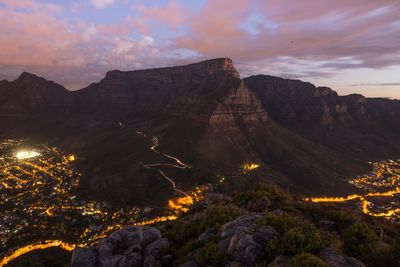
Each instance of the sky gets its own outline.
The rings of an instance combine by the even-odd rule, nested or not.
[[[0,79],[14,80],[25,70],[58,82],[72,91],[101,80],[107,71],[115,69],[128,70],[180,65],[218,57],[231,57],[242,77],[258,74],[265,74],[308,81],[320,86],[328,86],[342,94],[359,93],[374,97],[387,97],[400,99],[400,0],[191,0],[27,0],[0,0]]]

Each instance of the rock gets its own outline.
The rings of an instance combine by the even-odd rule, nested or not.
[[[142,255],[134,252],[132,252],[119,260],[116,266],[121,267],[141,267],[142,265]]]
[[[204,242],[208,241],[211,237],[215,235],[216,232],[214,228],[210,228],[206,230],[198,237],[198,241],[203,242]]]
[[[254,240],[251,229],[247,227],[240,227],[235,234],[231,239],[230,244],[228,250],[228,254],[231,255],[234,260],[243,264],[247,266],[252,266],[257,260],[262,258],[264,253],[263,247]]]
[[[186,260],[191,261],[196,261],[197,258],[199,254],[200,250],[201,249],[196,249],[192,251],[187,254],[186,259]]]
[[[221,251],[227,252],[229,248],[230,243],[230,239],[232,238],[227,238],[218,242],[218,246]]]
[[[169,243],[166,238],[161,238],[161,234],[159,230],[153,227],[143,226],[145,227],[127,227],[113,233],[108,237],[99,241],[96,247],[85,249],[78,248],[74,250],[71,265],[74,267],[143,267],[141,266],[156,267],[161,266],[160,259],[168,252]]]
[[[82,248],[78,247],[76,248],[75,248],[72,254],[71,265],[71,267],[97,267],[98,265],[98,256],[97,252],[95,248]]]
[[[146,257],[143,263],[143,267],[161,267],[161,263],[158,261],[157,260],[154,256],[150,255]]]
[[[246,208],[248,210],[256,212],[261,212],[265,210],[269,207],[271,203],[268,197],[264,196],[252,200],[247,203]]]
[[[133,235],[139,237],[140,244],[143,246],[146,246],[155,240],[161,238],[161,234],[159,230],[157,228],[145,226],[143,227],[129,226],[124,229],[130,232],[135,234]]]
[[[198,264],[194,261],[191,261],[187,262],[183,264],[179,265],[179,267],[198,267]]]
[[[256,221],[265,217],[265,215],[258,213],[249,213],[238,218],[223,225],[219,230],[219,236],[223,239],[233,236],[235,233],[237,228],[242,226],[249,227],[256,227],[255,223]]]
[[[274,261],[269,264],[268,267],[286,267],[288,266],[289,258],[285,256],[277,256],[274,260]]]
[[[238,262],[232,262],[228,263],[225,267],[242,267],[242,265]]]
[[[253,236],[254,240],[259,244],[263,246],[265,246],[267,242],[268,241],[279,237],[279,234],[274,227],[266,225],[261,225],[263,226],[258,227],[254,233]]]
[[[326,263],[331,267],[366,267],[363,263],[356,259],[351,257],[346,257],[331,249],[328,248],[323,250],[319,253],[319,257]]]
[[[145,256],[150,255],[154,256],[156,259],[160,259],[162,257],[167,253],[169,246],[169,242],[167,238],[162,238],[153,242],[146,247],[145,252]]]
[[[169,267],[173,265],[174,257],[173,255],[169,254],[170,255],[166,255],[161,258],[161,260],[162,266]]]

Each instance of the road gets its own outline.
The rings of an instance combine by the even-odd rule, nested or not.
[[[178,193],[187,196],[189,195],[186,192],[182,190],[177,187],[175,181],[167,175],[166,174],[166,173],[156,167],[169,167],[181,169],[187,169],[191,167],[180,160],[177,158],[167,154],[161,152],[157,150],[158,145],[159,147],[159,142],[157,137],[150,138],[145,134],[143,132],[137,131],[136,133],[142,136],[151,142],[152,142],[152,145],[150,149],[155,153],[172,160],[176,162],[176,164],[161,163],[145,164],[143,168],[156,170],[158,172],[169,182],[170,182],[174,190]]]

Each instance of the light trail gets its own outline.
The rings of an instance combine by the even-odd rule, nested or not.
[[[324,197],[304,198],[303,200],[307,202],[318,203],[334,203],[347,202],[355,200],[360,201],[362,213],[374,217],[381,217],[389,219],[391,218],[396,220],[400,220],[400,208],[394,204],[390,204],[390,207],[378,207],[378,210],[383,209],[387,210],[383,212],[373,211],[375,205],[369,198],[390,198],[400,194],[400,187],[398,184],[400,177],[400,161],[391,161],[376,162],[372,164],[374,168],[372,174],[361,177],[358,177],[349,182],[354,185],[365,190],[369,190],[374,192],[368,192],[363,195],[355,194],[343,197]],[[387,191],[380,192],[376,192],[376,188],[385,189]],[[392,186],[396,186],[394,190]]]
[[[150,149],[157,154],[161,155],[167,158],[174,160],[178,165],[171,164],[165,163],[147,164],[143,165],[145,168],[149,169],[153,169],[159,172],[167,181],[171,183],[172,186],[175,191],[186,196],[189,196],[186,192],[178,188],[177,187],[175,181],[172,179],[161,170],[155,167],[161,167],[165,166],[174,168],[185,169],[190,168],[190,166],[184,163],[180,160],[177,158],[167,154],[161,152],[156,149],[159,145],[158,139],[159,138],[155,137],[151,139],[147,137],[147,135],[142,132],[138,131],[136,133],[143,136],[144,137],[148,140],[152,142],[153,144]]]
[[[66,243],[62,241],[58,240],[48,240],[43,243],[35,244],[31,244],[20,248],[16,250],[10,255],[2,259],[0,263],[0,267],[4,266],[13,260],[25,254],[35,250],[41,250],[53,247],[59,247],[67,251],[71,251],[78,245]]]

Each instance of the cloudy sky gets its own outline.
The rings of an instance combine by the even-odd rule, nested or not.
[[[100,80],[107,70],[115,69],[128,70],[184,64],[215,57],[231,57],[243,77],[259,73],[299,79],[331,87],[341,94],[356,92],[371,96],[400,98],[400,0],[191,0],[27,0],[0,0],[0,79],[14,79],[23,71],[29,71],[53,80],[73,90]]]

